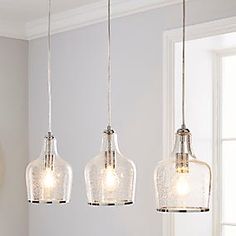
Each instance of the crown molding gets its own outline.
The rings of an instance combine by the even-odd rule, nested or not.
[[[2,37],[18,39],[26,39],[25,29],[25,25],[24,23],[10,22],[4,21],[0,21],[0,36]]]
[[[209,37],[217,35],[231,33],[236,31],[236,16],[231,17],[219,19],[199,24],[190,25],[186,27],[186,39],[189,40],[197,39],[198,38]],[[176,28],[178,29],[173,29],[165,32],[164,34],[164,38],[169,39],[175,43],[178,42],[182,41],[182,28]]]
[[[106,20],[107,14],[107,10],[106,12],[107,5],[106,1],[103,0],[96,3],[91,4],[80,7],[75,9],[52,15],[52,34],[54,34],[71,30],[102,22]],[[159,8],[175,4],[181,3],[183,1],[181,0],[122,0],[114,0],[112,3],[112,18],[116,18],[138,13],[157,8]],[[46,36],[47,34],[47,18],[43,18],[30,22],[26,23],[25,28],[25,39],[30,40]]]

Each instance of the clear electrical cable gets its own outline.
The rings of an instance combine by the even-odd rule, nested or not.
[[[48,3],[48,132],[51,133],[52,131],[52,99],[51,82],[51,0],[49,0]]]
[[[182,128],[184,129],[186,128],[185,119],[185,38],[186,34],[185,30],[186,24],[186,14],[185,10],[186,8],[185,4],[185,0],[183,0],[183,30],[182,47]]]
[[[108,121],[108,130],[110,130],[112,125],[112,108],[111,110],[112,102],[112,86],[111,69],[111,2],[112,1],[108,0],[107,5],[108,3],[108,10],[107,14],[108,18],[107,30],[108,36],[108,63],[107,80],[107,97]]]

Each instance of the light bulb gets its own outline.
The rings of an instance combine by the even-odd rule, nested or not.
[[[116,173],[115,174],[115,169],[111,168],[113,167],[109,167],[105,169],[104,173],[104,177],[103,186],[105,190],[110,192],[115,190],[118,187],[119,183],[119,179]]]
[[[55,185],[55,181],[54,174],[52,170],[46,170],[43,177],[43,186],[46,188],[53,188]]]
[[[177,195],[181,196],[185,196],[189,194],[190,192],[190,187],[186,174],[180,174],[180,176],[178,176],[175,184],[175,188]]]

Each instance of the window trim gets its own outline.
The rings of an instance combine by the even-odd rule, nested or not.
[[[221,197],[222,183],[221,184],[222,177],[222,173],[221,168],[222,164],[221,159],[221,145],[220,141],[221,133],[221,109],[222,105],[221,102],[221,92],[222,70],[222,56],[220,52],[213,52],[213,159],[212,166],[214,175],[213,182],[212,202],[213,232],[213,236],[221,236],[222,229],[221,220],[221,214],[222,216],[221,209],[222,201]]]

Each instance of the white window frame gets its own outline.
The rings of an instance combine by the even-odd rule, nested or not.
[[[163,121],[163,144],[162,148],[163,154],[163,158],[167,157],[173,144],[175,130],[174,129],[175,114],[174,101],[175,94],[174,93],[175,86],[174,85],[175,70],[174,66],[175,54],[175,44],[182,41],[182,29],[178,28],[170,31],[165,31],[163,35],[163,83],[163,103],[162,107]],[[186,29],[187,35],[186,40],[192,40],[229,33],[236,32],[236,17],[232,17],[206,23],[189,26]],[[219,192],[220,190],[217,184],[218,179],[222,177],[219,171],[219,150],[214,147],[213,154],[214,158],[213,163],[213,186],[212,201],[213,221],[212,228],[213,236],[220,236],[220,232],[219,222],[221,222],[219,209]],[[174,227],[175,218],[174,214],[169,214],[167,215],[163,215],[162,220],[163,236],[175,236],[175,231]],[[213,117],[214,131],[213,135],[214,139],[214,146],[219,147],[217,140],[219,130],[217,130],[217,123],[220,113],[219,108],[214,105],[213,112],[218,115]],[[214,82],[214,90],[213,94],[214,98],[219,94],[218,87],[219,78],[217,79],[217,76],[213,76],[216,78],[216,82]],[[217,62],[218,51],[215,55],[215,67]]]
[[[213,171],[214,175],[213,186],[213,201],[212,205],[213,209],[213,236],[220,236],[222,231],[221,222],[221,206],[222,202],[221,195],[222,177],[221,160],[221,145],[220,141],[221,133],[221,108],[222,106],[220,102],[221,100],[221,92],[222,70],[222,65],[221,61],[222,57],[221,52],[215,52],[213,55],[214,59],[213,70],[213,123],[213,158],[214,156],[213,165]]]

